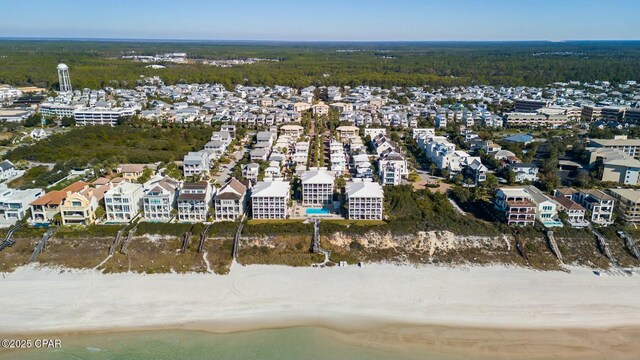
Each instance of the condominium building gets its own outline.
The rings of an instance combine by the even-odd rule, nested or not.
[[[531,195],[521,188],[501,188],[496,193],[494,200],[494,207],[499,213],[502,218],[508,225],[527,226],[532,226],[535,222],[537,205],[533,201]]]
[[[140,203],[144,193],[142,185],[128,182],[122,182],[115,186],[114,186],[105,193],[104,198],[107,222],[124,223],[128,223],[136,217],[139,211]]]
[[[289,210],[290,188],[289,182],[281,181],[266,181],[264,182],[259,182],[253,187],[251,195],[252,207],[252,215],[254,219],[283,219],[287,218]]]
[[[514,109],[515,112],[530,113],[534,113],[538,110],[550,106],[551,102],[547,100],[538,100],[520,99],[515,100]]]
[[[332,203],[333,198],[334,176],[325,170],[310,170],[303,173],[301,177],[302,189],[302,206],[324,206]]]
[[[625,117],[625,113],[628,107],[624,106],[608,106],[601,109],[601,117],[603,121],[621,121]]]
[[[203,222],[207,220],[212,194],[212,189],[208,182],[204,181],[194,183],[184,183],[177,200],[178,214],[178,220],[184,222]]]
[[[106,125],[115,126],[120,118],[135,115],[135,109],[131,108],[95,108],[82,108],[74,110],[73,113],[77,125]]]
[[[39,110],[42,116],[46,118],[58,117],[59,118],[66,117],[70,117],[70,118],[74,117],[74,112],[77,108],[77,106],[55,103],[44,103],[39,106]]]
[[[217,193],[214,198],[215,219],[218,220],[232,221],[242,217],[245,211],[246,203],[247,186],[236,179],[233,178],[225,184]]]
[[[618,217],[619,218],[626,223],[640,223],[640,190],[636,189],[608,189],[607,193],[611,195],[616,201],[615,211]]]
[[[383,211],[384,191],[379,183],[370,181],[355,181],[346,184],[345,188],[347,200],[348,212],[348,219],[353,220],[382,220],[383,216]]]
[[[581,120],[586,121],[593,121],[598,119],[601,117],[602,109],[601,107],[591,106],[586,105],[582,107],[581,116]]]
[[[145,219],[150,221],[167,222],[172,218],[172,212],[175,206],[176,194],[180,186],[179,182],[169,177],[165,177],[160,180],[147,185],[149,189],[144,195],[142,199],[143,212]]]
[[[594,148],[600,148],[617,149],[622,151],[628,155],[640,160],[640,139],[628,139],[626,135],[619,136],[615,136],[614,139],[591,139],[588,146]]]

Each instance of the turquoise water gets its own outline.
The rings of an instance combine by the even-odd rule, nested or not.
[[[306,214],[309,215],[326,215],[330,214],[330,211],[328,209],[320,208],[322,209],[314,208],[309,208],[307,209],[306,210]]]
[[[289,328],[274,330],[263,330],[226,334],[216,334],[204,332],[180,330],[150,331],[62,336],[62,350],[15,350],[11,352],[0,350],[0,359],[22,360],[79,359],[93,360],[114,359],[158,360],[169,359],[230,359],[247,360],[270,359],[307,359],[311,360],[330,359],[350,360],[425,359],[424,355],[411,354],[401,348],[393,350],[383,350],[370,347],[378,340],[374,337],[360,340],[362,346],[342,341],[332,331],[316,328]],[[455,358],[435,356],[427,356],[432,360],[449,360]]]

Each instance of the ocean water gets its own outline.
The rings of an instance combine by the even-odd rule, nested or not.
[[[126,360],[163,360],[167,359],[206,360],[323,360],[327,359],[346,360],[517,360],[543,359],[566,360],[640,359],[640,329],[576,330],[510,330],[434,327],[394,326],[370,331],[346,333],[317,327],[294,327],[279,329],[249,331],[223,334],[186,330],[164,330],[62,335],[48,335],[48,339],[61,339],[63,348],[50,350],[35,349],[13,350],[0,349],[0,360],[48,360],[52,359],[99,360],[111,359]]]
[[[223,334],[181,330],[144,331],[60,336],[47,336],[62,339],[62,348],[51,350],[0,350],[0,359],[22,360],[79,359],[88,360],[121,359],[143,360],[184,359],[196,360],[203,359],[231,359],[246,360],[275,359],[290,360],[296,359],[322,360],[326,359],[357,360],[408,359],[453,360],[458,358],[426,353],[416,354],[398,347],[393,349],[375,348],[376,337],[367,339],[356,345],[351,341],[343,341],[332,331],[319,328],[300,327],[272,330],[262,330]]]

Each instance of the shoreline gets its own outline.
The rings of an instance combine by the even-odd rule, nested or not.
[[[0,313],[0,334],[19,334],[84,333],[178,329],[224,333],[302,326],[317,327],[349,332],[392,326],[418,327],[423,326],[509,330],[599,330],[640,328],[640,278],[636,276],[594,275],[587,268],[571,268],[571,272],[544,272],[515,267],[495,266],[462,268],[458,267],[377,265],[341,268],[299,268],[263,265],[242,266],[235,263],[229,275],[196,274],[102,274],[97,271],[23,267],[12,273],[3,273],[0,282],[6,296],[0,298],[0,306],[11,311]]]

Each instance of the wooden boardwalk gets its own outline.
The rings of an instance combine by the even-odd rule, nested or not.
[[[17,223],[19,224],[14,225],[7,233],[4,239],[0,244],[0,251],[4,250],[4,249],[12,246],[15,244],[15,240],[13,240],[13,236],[16,231],[24,225],[21,223]]]
[[[30,258],[29,263],[32,263],[36,261],[39,255],[44,249],[48,240],[51,238],[57,229],[53,227],[50,227],[45,233],[34,250],[31,257]]]
[[[205,243],[209,233],[213,224],[214,223],[209,223],[203,232],[200,236],[200,239],[198,248],[197,252],[200,253],[202,253],[203,252]]]

